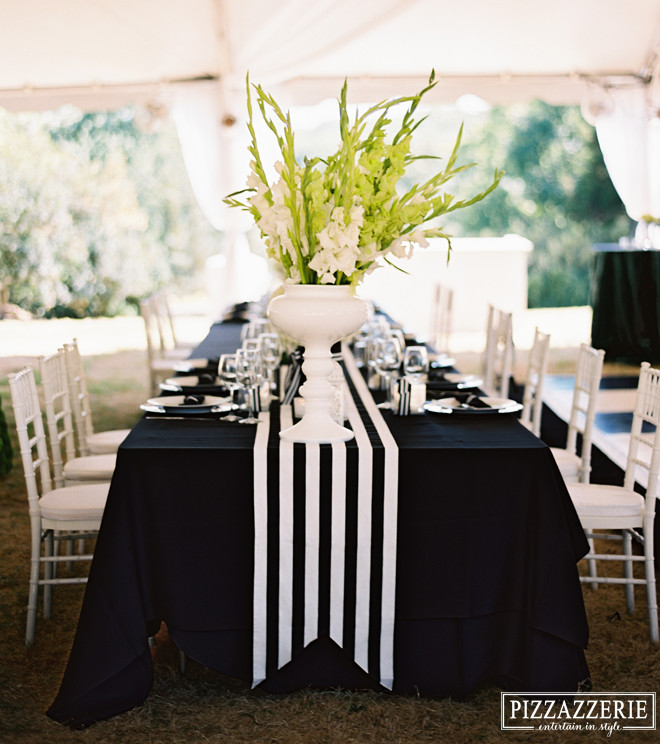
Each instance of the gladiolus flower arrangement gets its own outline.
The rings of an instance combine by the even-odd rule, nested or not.
[[[459,130],[453,150],[443,169],[424,183],[414,185],[402,194],[397,188],[408,166],[417,159],[431,157],[411,154],[412,135],[426,117],[416,120],[415,113],[423,97],[436,84],[432,72],[427,86],[416,95],[396,98],[376,104],[350,122],[347,103],[347,85],[345,81],[338,101],[340,144],[334,155],[296,161],[294,135],[290,117],[263,88],[248,81],[248,128],[251,139],[249,150],[252,157],[247,188],[228,196],[224,203],[246,210],[252,215],[265,243],[268,255],[280,265],[289,284],[355,284],[384,261],[392,264],[391,258],[406,258],[417,247],[426,247],[430,237],[445,238],[451,250],[450,238],[437,223],[439,217],[479,202],[497,187],[503,173],[496,170],[491,185],[471,198],[458,200],[444,189],[455,175],[473,165],[457,165],[463,126]],[[276,138],[282,158],[275,163],[276,180],[269,182],[259,151],[254,125],[251,87],[256,92],[256,102],[265,123]],[[388,140],[391,108],[408,105],[399,128]]]

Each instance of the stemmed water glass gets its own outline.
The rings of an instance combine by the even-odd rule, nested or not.
[[[218,367],[218,375],[225,387],[229,390],[232,401],[234,403],[234,394],[241,387],[237,381],[236,366],[236,353],[227,353],[220,356]],[[239,421],[241,417],[231,413],[222,418],[227,421]]]
[[[368,329],[368,334],[366,338],[366,343],[365,354],[367,369],[367,379],[371,388],[376,377],[377,369],[377,364],[376,360],[378,345],[381,340],[387,340],[390,336],[390,329],[389,324],[380,316],[378,316],[367,323]]]
[[[281,358],[282,350],[280,338],[277,333],[262,333],[259,337],[261,354],[268,380],[269,390],[277,392],[275,388],[275,377],[274,373],[280,362]]]
[[[256,424],[260,421],[255,415],[257,407],[261,384],[264,378],[264,373],[263,362],[260,351],[253,349],[245,349],[241,348],[236,353],[236,376],[238,384],[245,390],[245,394],[248,410],[248,417],[240,419],[239,423],[248,424]]]
[[[407,346],[404,353],[403,366],[404,374],[409,377],[414,381],[420,380],[428,371],[428,352],[426,346]]]
[[[393,374],[399,371],[402,363],[402,351],[400,343],[397,337],[391,335],[385,338],[378,338],[376,341],[374,358],[376,371],[385,378],[386,390],[386,398],[385,402],[378,404],[380,408],[392,409],[391,381]]]
[[[270,331],[270,322],[265,318],[256,318],[244,324],[241,329],[241,341],[243,342],[247,339],[256,339],[262,333]]]

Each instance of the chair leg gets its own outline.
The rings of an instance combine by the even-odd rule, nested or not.
[[[61,541],[60,539],[60,544],[63,540],[66,544],[66,555],[70,556],[73,555],[73,538],[70,536]],[[66,568],[69,572],[71,570],[73,565],[71,561],[66,561]],[[59,549],[58,552],[59,554]]]
[[[41,563],[40,559],[41,551],[41,537],[39,524],[32,524],[32,535],[31,558],[29,586],[26,627],[26,645],[29,647],[33,645],[35,634],[36,619],[38,596],[40,572]]]
[[[653,537],[653,524],[649,524],[645,526],[645,572],[650,635],[651,642],[656,644],[660,641],[659,637],[658,614],[656,580],[655,569]]]
[[[53,584],[44,584],[44,618],[50,620],[52,608],[52,596]],[[45,557],[54,557],[54,538],[53,531],[49,530],[46,534],[44,539],[45,551]],[[50,561],[44,561],[44,578],[51,581],[54,577],[54,563]]]
[[[590,577],[595,579],[597,576],[597,561],[594,559],[587,556],[588,572]],[[595,554],[595,549],[594,540],[593,536],[588,537],[589,551],[591,554]],[[593,590],[597,589],[599,585],[598,582],[595,581],[590,584],[591,589]]]
[[[629,530],[623,530],[622,538],[623,544],[623,555],[629,559],[623,561],[624,578],[630,581],[633,577],[633,570],[632,553],[632,538]],[[627,610],[630,615],[634,612],[634,585],[631,583],[625,583],[625,589]]]

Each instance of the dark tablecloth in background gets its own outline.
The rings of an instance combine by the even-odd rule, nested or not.
[[[593,310],[591,340],[593,347],[605,349],[607,360],[617,360],[635,364],[647,361],[652,363],[660,361],[660,251],[621,249],[615,244],[599,244],[594,246],[592,257],[592,302]]]
[[[589,675],[584,653],[589,632],[575,562],[588,551],[585,536],[549,449],[509,415],[396,417],[384,412],[399,447],[399,497],[396,614],[394,648],[395,693],[461,697],[488,683],[520,691],[572,691]],[[252,670],[253,515],[252,480],[254,427],[221,422],[141,420],[121,446],[70,659],[57,697],[47,714],[56,720],[80,727],[139,705],[149,693],[153,672],[147,636],[164,620],[174,643],[190,657],[222,673],[250,682]],[[307,686],[383,689],[327,636],[319,637],[261,685],[271,692],[285,692]],[[202,348],[220,350],[230,326],[214,325]]]

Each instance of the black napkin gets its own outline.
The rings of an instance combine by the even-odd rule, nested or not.
[[[190,394],[184,396],[183,404],[188,405],[196,405],[204,403],[205,397],[203,394]]]
[[[459,393],[454,396],[461,404],[469,405],[472,408],[490,408],[489,404],[485,402],[482,398],[477,395],[473,393]]]
[[[198,384],[203,385],[214,385],[216,381],[216,376],[212,374],[208,373],[203,373],[198,375]]]

